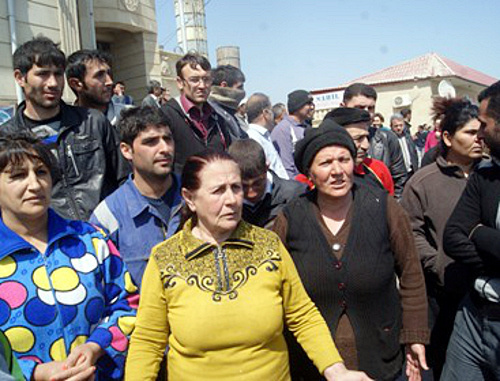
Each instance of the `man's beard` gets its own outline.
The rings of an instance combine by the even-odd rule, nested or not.
[[[81,95],[83,95],[82,99],[84,100],[87,105],[98,106],[107,106],[109,103],[111,98],[107,99],[109,100],[104,99],[104,97],[100,97],[88,91],[86,91]],[[88,90],[87,86],[84,90]]]
[[[493,137],[488,134],[485,134],[484,139],[485,144],[486,144],[489,149],[490,153],[490,155],[496,157],[494,158],[500,159],[500,141],[499,141]]]

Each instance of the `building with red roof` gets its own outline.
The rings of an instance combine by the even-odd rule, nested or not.
[[[321,121],[326,113],[333,108],[338,107],[342,99],[345,88],[351,84],[360,82],[368,84],[374,87],[378,94],[376,111],[382,113],[386,120],[385,125],[388,125],[390,116],[404,108],[412,109],[412,127],[425,123],[430,124],[431,120],[430,112],[433,98],[441,95],[454,96],[466,96],[476,101],[478,93],[483,89],[494,83],[497,79],[471,68],[455,62],[436,53],[429,53],[418,57],[358,78],[335,87],[315,90],[311,91],[315,99],[316,107],[315,122]]]

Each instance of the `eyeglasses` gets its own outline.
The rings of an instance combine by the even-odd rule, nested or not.
[[[202,82],[206,85],[211,85],[213,81],[212,77],[206,76],[202,77],[190,77],[186,79],[182,78],[190,84],[194,86],[198,85]]]

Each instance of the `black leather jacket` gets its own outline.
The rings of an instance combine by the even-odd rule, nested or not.
[[[242,128],[236,118],[227,111],[218,103],[216,101],[208,100],[208,102],[212,107],[225,121],[228,128],[228,131],[233,141],[244,139],[249,139],[248,134]]]
[[[53,181],[52,203],[51,207],[60,215],[69,219],[87,220],[99,202],[114,191],[127,176],[130,171],[130,166],[121,155],[117,133],[102,113],[96,110],[70,106],[61,101],[61,124],[55,147],[53,151],[57,161],[58,176]],[[30,128],[26,125],[23,115],[26,105],[23,101],[19,106],[14,117],[0,127],[0,133],[8,133]]]
[[[380,129],[374,129],[370,127],[370,131],[374,133],[370,140],[370,145],[369,154],[372,158],[383,161],[386,166],[388,167],[394,182],[395,192],[395,198],[400,199],[402,195],[403,189],[407,179],[407,173],[400,146],[396,135],[391,131],[384,131]]]

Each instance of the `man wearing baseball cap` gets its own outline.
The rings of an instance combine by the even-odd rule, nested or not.
[[[285,116],[277,126],[273,130],[271,134],[271,138],[281,159],[290,179],[293,179],[299,172],[295,165],[293,157],[295,144],[304,137],[304,131],[307,126],[305,122],[310,115],[311,111],[314,107],[313,99],[310,93],[305,90],[296,90],[288,94],[288,100],[287,104],[289,114]]]

